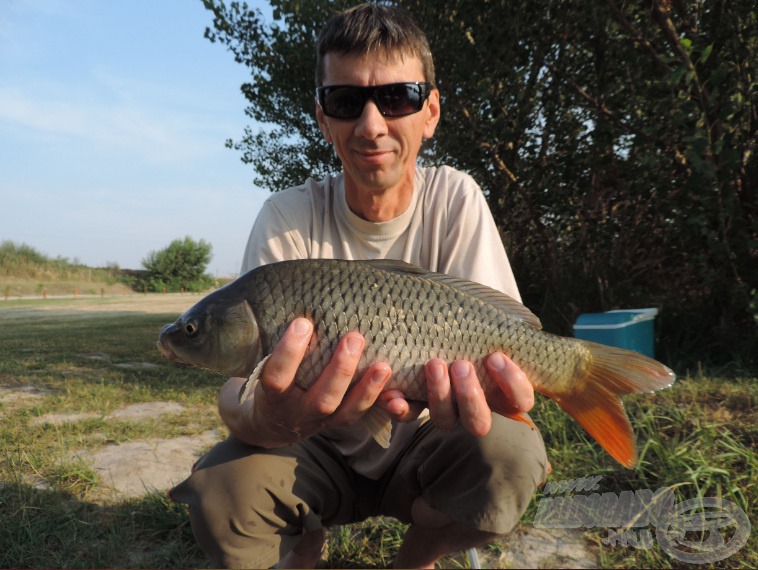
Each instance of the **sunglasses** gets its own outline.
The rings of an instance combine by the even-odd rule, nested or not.
[[[434,87],[430,82],[404,82],[383,85],[369,86],[338,85],[317,87],[316,91],[318,103],[327,117],[339,119],[355,119],[360,117],[368,100],[372,99],[383,116],[388,117],[400,117],[418,113]]]

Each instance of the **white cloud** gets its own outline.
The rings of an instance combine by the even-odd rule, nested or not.
[[[207,125],[194,121],[191,115],[172,114],[170,109],[151,108],[149,104],[141,104],[119,99],[104,102],[95,100],[89,95],[65,94],[65,89],[44,89],[43,93],[61,93],[53,97],[16,88],[0,88],[0,119],[19,129],[18,135],[26,137],[51,134],[76,138],[93,145],[107,145],[142,155],[145,160],[152,163],[162,163],[193,159],[218,149],[223,139],[224,126],[213,126],[210,133]]]
[[[87,12],[72,6],[70,1],[64,0],[0,0],[0,62],[8,63],[25,62],[32,62],[45,53],[45,42],[40,40],[40,20],[52,20],[62,27],[73,27],[88,19]]]

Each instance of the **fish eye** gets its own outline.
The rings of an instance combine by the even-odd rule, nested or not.
[[[184,326],[184,330],[188,335],[192,336],[196,334],[198,330],[198,327],[196,321],[192,320],[187,322]]]

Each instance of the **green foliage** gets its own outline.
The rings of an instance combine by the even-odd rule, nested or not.
[[[212,277],[204,272],[211,258],[212,245],[202,239],[197,242],[188,236],[183,239],[177,239],[173,241],[165,248],[156,252],[151,252],[142,262],[145,272],[137,277],[136,289],[152,292],[177,292],[181,290],[197,292],[208,289],[213,283]]]
[[[34,274],[35,271],[43,267],[53,265],[62,265],[66,263],[64,260],[51,260],[32,247],[25,244],[18,244],[12,241],[3,241],[0,245],[0,273],[4,276],[15,276],[19,274]]]
[[[238,62],[249,68],[252,74],[251,81],[242,85],[242,92],[251,103],[246,112],[253,120],[267,126],[256,132],[249,126],[240,141],[227,140],[227,146],[242,152],[242,161],[252,165],[256,174],[253,182],[263,187],[279,190],[301,183],[309,177],[318,178],[341,167],[330,146],[325,144],[315,119],[315,42],[318,29],[333,8],[348,7],[351,2],[271,2],[277,22],[267,25],[259,12],[248,9],[247,5],[232,1],[228,7],[222,2],[202,0],[214,16],[213,29],[207,27],[205,35],[212,42],[220,41],[226,44]]]
[[[110,294],[127,292],[127,279],[117,264],[113,263],[104,268],[93,268],[63,257],[51,258],[41,253],[31,246],[4,240],[0,245],[0,295],[11,297],[41,295],[45,293],[49,295],[71,295],[75,290],[82,294],[96,294],[106,291]]]
[[[45,280],[68,279],[74,279],[86,276],[92,277],[93,271],[97,280],[106,280],[112,283],[116,281],[120,271],[118,265],[113,264],[105,268],[94,269],[62,257],[52,259],[26,244],[9,241],[3,241],[0,245],[0,278],[29,278]]]
[[[436,136],[423,153],[427,164],[447,163],[471,173],[481,185],[500,228],[525,299],[551,331],[567,333],[580,312],[647,306],[658,306],[663,358],[691,367],[702,359],[719,365],[736,359],[754,367],[758,331],[753,318],[758,277],[758,220],[756,202],[756,124],[754,80],[757,16],[749,0],[686,2],[550,2],[458,0],[443,2],[400,0],[427,32],[434,55],[444,114]],[[252,80],[241,88],[250,102],[248,115],[264,128],[247,128],[239,142],[228,141],[256,171],[256,183],[276,191],[339,168],[331,149],[325,144],[313,118],[314,48],[317,31],[330,12],[357,3],[337,0],[271,0],[274,22],[265,22],[261,14],[237,2],[203,0],[215,19],[205,36],[226,45],[238,62],[250,68]]]

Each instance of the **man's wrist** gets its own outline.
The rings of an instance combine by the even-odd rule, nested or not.
[[[246,443],[268,449],[272,449],[287,446],[304,439],[303,435],[300,429],[287,424],[268,415],[260,412],[253,402],[247,401],[240,408],[240,420],[233,431],[234,435]]]

